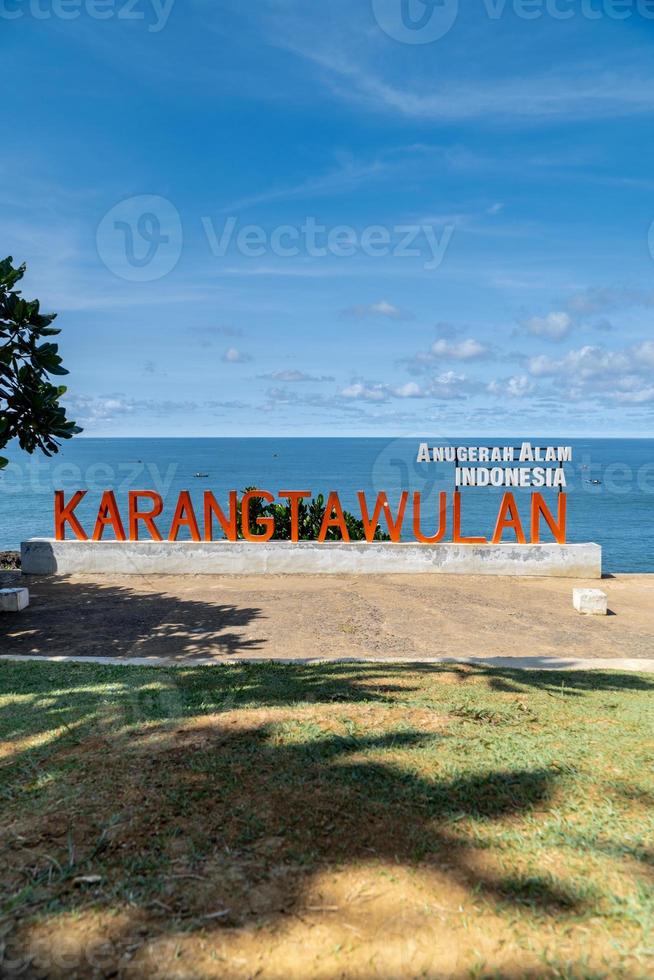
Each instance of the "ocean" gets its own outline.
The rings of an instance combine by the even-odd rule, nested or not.
[[[87,489],[89,493],[76,511],[85,526],[93,524],[102,489],[113,489],[124,514],[128,490],[151,489],[161,493],[167,505],[160,525],[165,528],[180,490],[189,489],[200,504],[203,490],[211,488],[219,502],[227,501],[227,492],[254,486],[275,493],[282,489],[309,490],[316,494],[338,489],[343,506],[358,515],[357,490],[366,491],[371,505],[377,492],[385,490],[393,508],[403,489],[423,493],[423,531],[428,534],[435,527],[437,493],[454,489],[453,465],[415,462],[420,441],[435,445],[519,445],[526,440],[535,445],[572,445],[573,461],[565,466],[568,497],[568,540],[572,542],[594,541],[602,545],[605,572],[654,572],[654,439],[549,439],[520,436],[515,438],[454,439],[328,438],[147,438],[119,439],[79,438],[63,445],[61,453],[49,460],[40,455],[27,456],[15,445],[3,453],[11,459],[8,467],[0,473],[0,549],[17,549],[24,538],[53,535],[53,490]],[[463,533],[491,536],[502,491],[498,489],[466,488],[463,492]],[[516,491],[524,524],[528,528],[528,509],[520,498],[529,491]],[[555,510],[556,492],[548,489],[544,496]],[[410,530],[409,509],[406,524]]]

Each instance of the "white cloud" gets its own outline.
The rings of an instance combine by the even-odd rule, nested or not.
[[[250,361],[251,359],[250,355],[234,347],[229,347],[223,355],[222,360],[227,363],[244,363]]]
[[[581,348],[570,351],[558,359],[542,354],[528,359],[528,371],[535,376],[552,376],[559,375],[590,380],[601,377],[617,376],[631,370],[632,358],[626,351],[610,351],[603,347],[587,345]]]
[[[429,385],[429,395],[439,400],[460,400],[465,399],[466,393],[474,389],[474,384],[468,380],[466,376],[452,371],[448,371],[439,375],[432,379]]]
[[[404,384],[393,388],[392,390],[394,395],[399,398],[405,398],[426,397],[421,387],[416,382],[408,382]]]
[[[572,328],[573,324],[572,318],[565,312],[552,312],[543,317],[535,316],[529,318],[521,321],[521,325],[526,331],[532,335],[546,338],[555,341],[559,341],[565,338]]]
[[[388,390],[385,385],[377,384],[372,385],[362,382],[355,382],[345,388],[341,391],[341,396],[346,399],[370,401],[385,401],[388,397]]]
[[[442,400],[463,400],[474,386],[469,381],[466,376],[452,371],[448,371],[434,377],[422,384],[411,381],[399,385],[375,383],[356,381],[341,391],[341,397],[346,399],[370,402],[379,402],[391,399],[409,399],[418,398]]]
[[[407,311],[399,308],[387,300],[383,299],[377,302],[367,305],[356,305],[343,311],[344,315],[362,318],[373,316],[396,320],[404,320],[409,319],[413,316]]]
[[[459,341],[447,338],[456,336],[457,330],[453,328],[445,330],[446,324],[441,324],[438,329],[441,335],[431,346],[427,351],[419,351],[414,356],[403,361],[411,374],[424,374],[438,364],[445,361],[455,361],[466,362],[491,360],[495,355],[494,350],[489,346],[473,338],[468,338]]]
[[[654,368],[654,341],[644,341],[632,348],[634,357],[646,367],[652,369]]]
[[[654,386],[648,386],[632,391],[616,391],[613,396],[617,402],[624,404],[640,404],[654,402]]]
[[[430,354],[435,358],[461,360],[469,360],[484,359],[488,357],[490,350],[487,346],[475,339],[471,338],[457,342],[450,342],[444,338],[440,338],[431,345]]]
[[[513,376],[499,380],[492,380],[487,386],[487,391],[491,394],[497,397],[502,398],[508,397],[512,399],[519,399],[533,393],[535,389],[535,384],[525,375],[520,376]]]
[[[610,350],[602,346],[587,345],[570,351],[560,358],[554,358],[543,354],[527,359],[528,372],[533,376],[555,378],[563,385],[567,385],[566,396],[576,400],[584,398],[604,400],[608,397],[619,403],[639,404],[653,401],[652,372],[654,368],[654,341],[645,341],[621,350]]]

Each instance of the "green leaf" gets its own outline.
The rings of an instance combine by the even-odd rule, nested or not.
[[[66,386],[52,384],[48,376],[60,377],[68,374],[62,363],[57,344],[44,339],[60,334],[60,330],[50,326],[56,314],[41,314],[39,301],[22,299],[19,291],[13,288],[25,273],[25,266],[14,267],[12,257],[0,260],[0,411],[0,450],[12,439],[16,437],[21,448],[29,453],[39,450],[49,456],[59,451],[59,440],[68,439],[82,430],[66,417],[66,409],[59,401],[66,392]],[[7,460],[3,457],[0,466],[7,466]]]

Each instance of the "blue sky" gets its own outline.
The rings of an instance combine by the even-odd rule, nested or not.
[[[654,3],[600,0],[482,0],[425,7],[423,0],[370,0],[321,4],[266,0],[253,4],[190,0],[1,0],[0,53],[4,86],[0,251],[28,264],[24,292],[59,313],[71,413],[90,435],[614,435],[651,435],[654,412],[654,231],[654,152],[652,147]]]

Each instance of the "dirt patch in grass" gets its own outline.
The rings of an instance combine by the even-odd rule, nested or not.
[[[228,978],[543,976],[647,976],[652,967],[648,936],[652,917],[651,862],[653,821],[648,802],[651,791],[651,680],[633,675],[567,675],[568,693],[557,675],[502,675],[515,691],[494,691],[495,672],[441,668],[428,670],[346,667],[195,669],[168,671],[26,664],[1,666],[0,718],[4,729],[0,839],[4,908],[0,922],[5,974],[25,977]],[[621,724],[606,731],[593,724],[608,711],[617,712]]]

